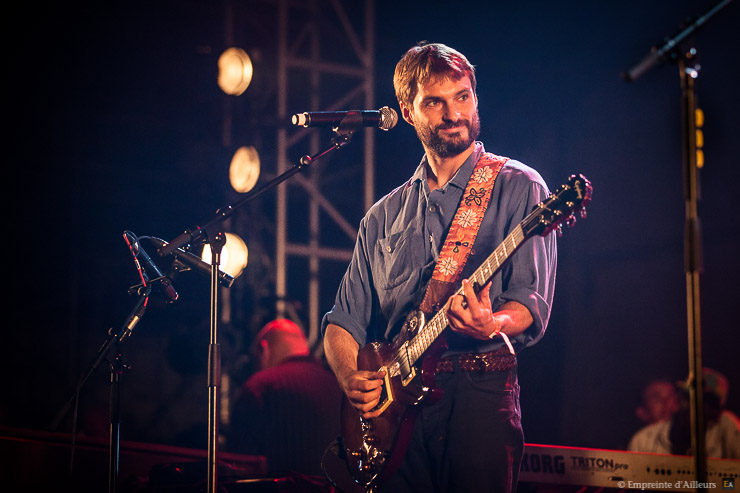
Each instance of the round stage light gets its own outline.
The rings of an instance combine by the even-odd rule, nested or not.
[[[239,48],[231,47],[224,51],[219,58],[218,63],[218,86],[227,94],[237,96],[241,95],[248,87],[251,81],[253,73],[253,66],[250,58],[246,52]]]
[[[254,147],[248,146],[241,146],[235,153],[231,161],[229,172],[229,178],[232,188],[239,193],[244,193],[250,191],[256,184],[258,180],[260,172],[260,161],[258,152]]]
[[[242,273],[248,262],[248,250],[246,244],[239,236],[232,233],[225,233],[226,241],[222,249],[219,270],[228,274],[236,278]],[[208,264],[212,264],[212,254],[210,244],[206,244],[203,249],[201,256],[202,260]]]

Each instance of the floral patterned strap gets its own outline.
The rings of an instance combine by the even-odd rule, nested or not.
[[[438,311],[439,307],[454,290],[474,244],[477,234],[491,197],[495,181],[499,172],[509,158],[498,156],[491,153],[484,153],[479,160],[470,178],[445,240],[421,306],[422,310],[429,313]]]

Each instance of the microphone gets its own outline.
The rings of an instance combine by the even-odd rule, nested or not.
[[[172,253],[176,256],[176,260],[180,262],[180,264],[186,268],[181,270],[188,270],[187,267],[198,270],[207,276],[210,276],[212,271],[211,264],[204,261],[196,255],[181,248],[176,248]],[[219,283],[227,287],[231,287],[235,279],[234,277],[218,269]],[[168,243],[160,238],[150,237],[150,240],[157,245],[158,251],[161,256],[161,251]],[[175,268],[179,267],[175,264]]]
[[[326,127],[352,129],[363,127],[377,127],[385,131],[395,126],[398,120],[398,116],[395,110],[386,105],[378,110],[357,110],[330,112],[306,112],[292,115],[292,121],[293,125],[306,127]]]
[[[162,292],[167,302],[171,303],[177,300],[179,296],[174,287],[170,279],[162,274],[158,267],[154,263],[150,257],[143,248],[137,238],[132,238],[135,240],[133,243],[136,256],[142,259],[145,265],[145,270],[154,275],[154,280],[158,280],[161,282]]]

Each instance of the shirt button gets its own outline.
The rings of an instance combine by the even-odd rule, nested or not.
[[[433,205],[429,207],[429,211],[431,212],[435,212],[436,211],[436,207]]]
[[[386,248],[387,252],[390,252],[388,253],[392,252],[392,248],[391,246],[387,246]]]

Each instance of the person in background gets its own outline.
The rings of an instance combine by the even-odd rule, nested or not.
[[[651,380],[643,389],[641,396],[642,400],[635,412],[636,416],[646,425],[670,419],[673,414],[678,410],[679,400],[677,389],[675,384],[670,380]]]
[[[715,370],[703,368],[703,397],[705,428],[705,444],[707,457],[731,459],[740,459],[740,418],[725,408],[729,387],[727,378]],[[677,408],[669,419],[655,422],[644,427],[633,436],[628,446],[629,451],[681,455],[691,455],[691,436],[689,394],[687,382],[683,382],[678,396],[679,400]]]
[[[277,476],[299,474],[314,476],[321,476],[321,458],[328,443],[339,435],[339,412],[341,400],[341,392],[335,377],[320,361],[310,355],[307,339],[299,326],[287,319],[277,319],[266,324],[256,336],[253,344],[260,369],[245,381],[234,400],[231,424],[228,437],[228,450],[238,453],[265,456],[267,461],[267,474]]]

